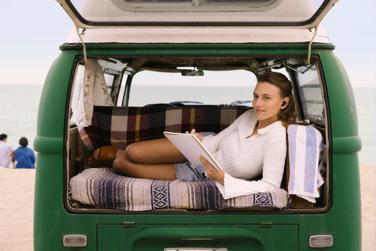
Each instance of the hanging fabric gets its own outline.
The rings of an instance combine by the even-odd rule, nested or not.
[[[81,88],[78,99],[78,103],[77,101],[72,108],[72,112],[73,112],[71,120],[76,124],[79,129],[92,125],[91,124],[93,114],[93,110],[95,105],[100,106],[115,106],[107,90],[106,81],[105,83],[104,73],[102,68],[95,59],[87,59],[85,67],[83,83],[83,88]]]

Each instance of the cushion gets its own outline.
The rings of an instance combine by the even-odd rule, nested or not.
[[[71,198],[72,200],[91,207],[105,209],[116,209],[130,211],[143,211],[163,209],[211,210],[217,210],[233,208],[284,208],[287,204],[287,192],[282,189],[272,193],[260,193],[224,200],[216,186],[212,181],[184,182],[179,180],[169,181],[142,179],[132,178],[119,175],[114,173],[111,168],[90,168],[75,176],[70,180]]]
[[[117,148],[113,146],[104,146],[97,148],[93,153],[92,158],[93,158],[100,161],[112,161],[116,158]]]

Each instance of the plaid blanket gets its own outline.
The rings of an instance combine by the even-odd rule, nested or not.
[[[128,144],[139,141],[163,137],[163,131],[185,132],[194,128],[197,131],[218,132],[230,125],[235,119],[249,108],[242,106],[236,107],[228,106],[200,106],[178,107],[109,107],[95,106],[92,121],[92,125],[84,128],[79,131],[82,141],[89,150],[93,150],[101,146],[112,145],[118,148],[125,148]]]
[[[92,168],[85,170],[71,179],[70,183],[71,199],[85,205],[89,205],[96,208],[115,209],[130,211],[144,211],[160,209],[178,209],[207,210],[233,208],[248,208],[255,207],[284,208],[287,204],[287,194],[285,190],[281,189],[274,193],[260,193],[224,200],[214,183],[210,181],[192,182],[185,182],[177,180],[173,181],[164,181],[132,178],[118,175],[112,172],[111,168]]]

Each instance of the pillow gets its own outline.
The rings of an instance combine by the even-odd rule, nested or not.
[[[92,155],[94,159],[101,161],[111,161],[115,160],[117,151],[118,150],[116,147],[112,146],[103,146],[98,148],[97,148]]]

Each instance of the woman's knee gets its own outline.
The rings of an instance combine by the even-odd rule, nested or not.
[[[142,152],[138,144],[139,143],[133,143],[129,145],[128,145],[125,150],[125,157],[129,160],[133,162],[137,162],[142,159]]]

